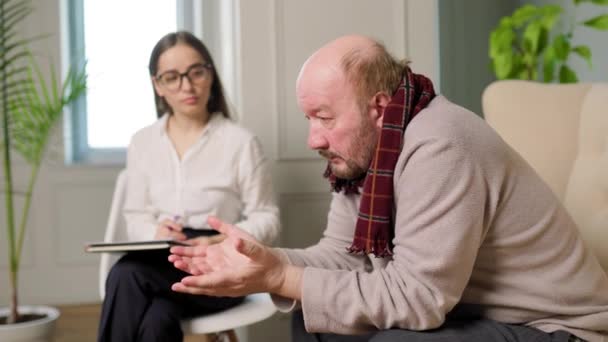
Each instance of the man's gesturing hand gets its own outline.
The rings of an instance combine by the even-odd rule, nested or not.
[[[221,243],[210,245],[200,245],[189,247],[172,247],[169,259],[175,267],[191,274],[172,286],[173,291],[195,294],[200,294],[218,296],[241,296],[258,292],[277,292],[283,285],[287,265],[282,262],[272,249],[258,242],[250,235],[236,227],[225,223],[211,216],[208,220],[209,225],[226,237]]]

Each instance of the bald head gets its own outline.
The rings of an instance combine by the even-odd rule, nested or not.
[[[364,58],[370,58],[373,54],[374,46],[378,43],[368,37],[359,35],[348,35],[336,39],[326,44],[310,56],[303,65],[300,71],[297,82],[297,89],[301,82],[312,74],[330,77],[343,77],[344,69],[343,61],[345,57],[354,53]]]
[[[322,91],[321,88],[331,89],[336,87],[349,88],[356,94],[356,100],[360,106],[365,106],[371,97],[381,92],[390,97],[399,84],[406,62],[400,62],[393,58],[381,43],[371,38],[360,35],[347,35],[336,39],[324,45],[309,57],[301,68],[296,85],[296,91],[298,96],[307,89],[314,91]]]
[[[342,58],[347,54],[356,51],[364,55],[370,56],[372,55],[372,51],[377,42],[368,37],[359,35],[348,35],[336,39],[328,43],[316,51],[307,61],[313,62],[319,60],[326,62],[332,62],[339,63]]]

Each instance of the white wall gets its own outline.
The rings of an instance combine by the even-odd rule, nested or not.
[[[428,74],[435,82],[439,80],[437,1],[367,0],[268,0],[244,1],[234,0],[236,24],[233,28],[238,39],[234,52],[237,107],[241,123],[259,136],[270,159],[281,209],[281,216],[284,228],[280,244],[289,247],[305,246],[317,240],[324,227],[329,199],[328,184],[321,176],[325,165],[315,154],[305,148],[307,125],[295,102],[295,80],[300,66],[309,54],[326,42],[343,34],[360,33],[381,39],[398,58],[411,57],[416,72]],[[21,277],[21,298],[24,303],[39,303],[60,304],[98,301],[97,288],[98,257],[82,253],[83,242],[102,239],[114,180],[118,171],[117,167],[65,166],[56,160],[43,169],[36,192]],[[29,20],[28,32],[48,32],[52,34],[43,50],[52,54],[59,62],[59,0],[34,1],[37,10]],[[271,320],[258,325],[251,331],[249,340],[289,340],[288,316],[278,315]],[[0,271],[6,271],[6,253],[0,253]],[[0,294],[0,306],[8,302],[8,293],[3,290]],[[1,272],[0,284],[7,284],[6,273]],[[6,238],[2,230],[0,237],[3,244]]]

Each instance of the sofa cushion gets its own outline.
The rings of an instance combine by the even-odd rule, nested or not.
[[[483,107],[485,117],[489,124],[496,129],[501,137],[519,153],[537,172],[549,185],[556,195],[563,201],[573,164],[578,148],[578,128],[581,108],[584,97],[591,85],[583,83],[562,85],[563,84],[544,84],[535,82],[515,80],[494,82],[485,89],[483,96]]]
[[[602,83],[596,83],[589,89],[584,99],[581,109],[578,138],[578,149],[567,187],[564,204],[578,225],[584,239],[593,250],[605,270],[608,271],[608,84]]]

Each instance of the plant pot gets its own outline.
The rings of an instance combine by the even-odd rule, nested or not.
[[[60,314],[56,308],[45,306],[19,306],[19,310],[20,314],[36,314],[45,315],[45,317],[36,320],[11,324],[4,324],[0,325],[0,341],[22,342],[48,342],[53,340],[54,331],[56,322]],[[0,310],[0,316],[6,316],[9,312],[9,308],[3,307]]]

